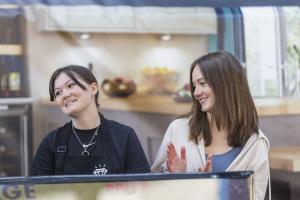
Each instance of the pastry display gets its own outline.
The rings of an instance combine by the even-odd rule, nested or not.
[[[139,88],[142,93],[144,92],[148,94],[156,94],[169,95],[175,92],[176,90],[177,85],[178,73],[174,70],[167,67],[162,67],[156,66],[158,67],[146,67],[142,68],[141,73],[141,81],[139,85]]]

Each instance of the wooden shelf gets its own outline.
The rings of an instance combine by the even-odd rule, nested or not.
[[[291,146],[287,147],[277,147],[271,148],[270,153],[269,151],[270,167],[272,169],[282,170],[290,172],[300,172],[300,146]]]
[[[178,115],[184,114],[188,112],[191,107],[191,103],[178,103],[173,100],[170,96],[165,96],[136,94],[131,96],[127,98],[112,98],[105,95],[101,92],[100,103],[100,108],[103,109],[120,111],[135,112],[142,112],[163,114]],[[300,114],[300,100],[296,99],[289,99],[279,98],[277,99],[255,99],[255,102],[259,116],[266,116],[287,115],[291,115]],[[52,106],[56,104],[45,98],[41,100],[41,105]]]
[[[290,98],[273,98],[271,99],[254,99],[255,103],[258,113],[259,116],[267,116],[286,115],[299,115],[300,113],[300,99]]]
[[[0,55],[13,55],[15,56],[22,55],[22,45],[18,44],[0,44]]]
[[[107,96],[102,93],[100,100],[100,109],[113,110],[132,112],[141,112],[154,113],[165,114],[178,115],[186,113],[190,110],[191,104],[189,103],[176,103],[171,97],[165,96],[148,95],[136,94],[126,98],[112,98]],[[55,103],[51,102],[47,99],[42,99],[41,102],[42,105],[51,106],[55,105]]]

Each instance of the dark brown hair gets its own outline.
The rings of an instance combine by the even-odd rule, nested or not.
[[[75,65],[70,65],[60,68],[58,68],[52,75],[50,79],[49,86],[49,88],[50,100],[53,101],[55,100],[54,83],[56,79],[61,73],[65,73],[68,76],[80,87],[84,90],[88,89],[87,88],[79,82],[76,76],[76,75],[80,77],[82,80],[88,84],[91,84],[95,82],[98,85],[97,81],[95,77],[92,72],[88,69],[84,67]],[[95,103],[98,108],[99,105],[98,100],[99,92],[98,90],[95,96]]]
[[[192,63],[190,71],[190,85],[192,86],[192,73],[195,67],[199,67],[202,74],[211,88],[215,96],[215,102],[211,114],[211,122],[216,124],[217,129],[226,128],[228,131],[228,145],[233,146],[240,146],[244,145],[253,132],[258,132],[258,117],[255,105],[251,95],[246,76],[245,70],[237,59],[230,53],[223,51],[217,51],[219,52],[210,53],[197,59]],[[191,111],[189,114],[190,118],[189,123],[190,133],[189,138],[197,144],[199,140],[203,138],[206,146],[210,145],[212,138],[209,123],[207,117],[207,113],[202,111],[200,103],[193,96],[195,88],[191,87],[191,92],[193,99],[193,103]]]

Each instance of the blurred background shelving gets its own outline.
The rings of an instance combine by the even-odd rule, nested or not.
[[[23,9],[18,6],[0,6],[0,176],[15,176],[28,175],[31,156],[32,146],[31,138],[32,134],[31,119],[31,107],[32,99],[29,98],[28,75],[26,61],[26,21]]]

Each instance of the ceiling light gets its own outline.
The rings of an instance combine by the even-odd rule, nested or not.
[[[161,35],[161,38],[159,38],[163,41],[170,41],[172,37],[171,36],[170,34],[165,34]]]
[[[91,35],[88,33],[81,33],[80,35],[80,39],[83,40],[87,40],[91,38]]]

